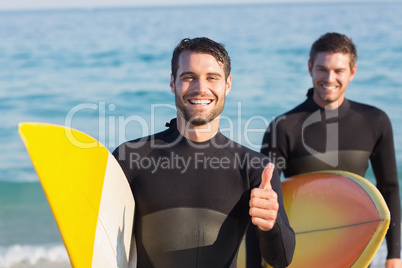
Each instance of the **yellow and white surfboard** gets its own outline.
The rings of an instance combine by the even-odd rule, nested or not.
[[[20,123],[19,132],[33,163],[53,213],[69,256],[72,266],[78,268],[97,267],[136,267],[136,251],[134,238],[132,231],[135,203],[128,182],[117,161],[107,149],[95,139],[82,132],[66,127],[41,123]]]

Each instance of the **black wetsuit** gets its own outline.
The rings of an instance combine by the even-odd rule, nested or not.
[[[337,110],[331,111],[320,108],[310,96],[307,100],[292,110],[280,116],[270,124],[264,136],[261,152],[271,158],[275,163],[280,173],[283,172],[285,177],[289,177],[308,172],[324,170],[343,170],[364,176],[370,160],[377,182],[377,187],[382,194],[391,212],[391,223],[387,234],[388,258],[400,258],[400,207],[399,190],[392,130],[389,118],[383,111],[371,106],[354,102],[346,99]],[[247,233],[247,244],[248,268],[257,267],[260,258],[253,233],[250,229]]]
[[[128,179],[136,202],[134,231],[136,238],[139,268],[153,267],[236,267],[237,253],[249,221],[249,202],[251,189],[259,186],[263,169],[269,160],[259,153],[250,150],[228,139],[219,132],[214,138],[206,142],[196,143],[181,136],[173,120],[168,129],[160,133],[134,141],[123,143],[113,153],[120,164]],[[258,231],[261,241],[261,250],[265,259],[275,267],[286,267],[291,261],[295,245],[295,238],[283,207],[281,183],[278,174],[275,170],[271,185],[278,194],[278,200],[280,207],[275,227],[268,232]]]

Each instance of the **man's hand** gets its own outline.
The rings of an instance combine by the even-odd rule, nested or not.
[[[261,183],[259,187],[252,190],[249,204],[250,208],[249,213],[252,218],[252,223],[257,226],[258,226],[260,230],[265,231],[272,229],[276,221],[278,211],[279,207],[278,201],[278,197],[276,193],[272,188],[271,183],[272,176],[274,169],[274,164],[270,163],[265,167],[262,176]]]
[[[402,268],[402,264],[401,259],[396,259],[397,258],[393,259],[390,259],[386,260],[386,262],[385,267],[388,268]]]

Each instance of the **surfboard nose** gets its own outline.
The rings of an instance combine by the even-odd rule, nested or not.
[[[127,267],[130,245],[134,211],[134,200],[126,178],[117,161],[105,147],[95,139],[84,133],[71,128],[44,123],[31,123],[25,122],[19,124],[19,133],[30,156],[53,213],[73,267]],[[124,261],[120,260],[123,255]]]

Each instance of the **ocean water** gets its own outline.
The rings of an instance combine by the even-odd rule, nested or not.
[[[231,56],[233,83],[222,118],[222,130],[228,136],[258,151],[264,130],[271,119],[303,101],[311,82],[307,69],[308,52],[312,43],[323,33],[335,31],[345,33],[354,40],[359,54],[357,75],[347,91],[347,98],[376,106],[387,112],[393,124],[399,179],[402,171],[402,79],[402,3],[378,3],[352,3],[332,4],[328,3],[158,7],[144,8],[0,12],[0,168],[0,267],[69,267],[68,258],[49,207],[27,153],[18,135],[17,127],[19,122],[28,121],[45,122],[71,126],[92,135],[112,150],[121,142],[165,129],[163,124],[175,116],[174,99],[169,87],[171,54],[175,45],[184,37],[207,36],[225,45]],[[373,267],[380,267],[385,259],[386,250],[383,244],[373,262]],[[374,181],[373,173],[369,169],[367,179]]]

